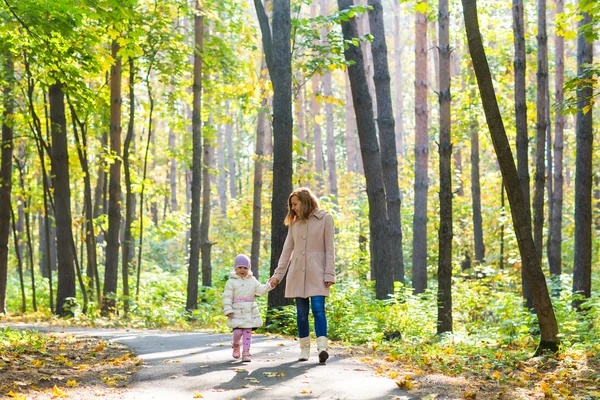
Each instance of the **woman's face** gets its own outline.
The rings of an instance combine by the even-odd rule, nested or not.
[[[302,215],[301,214],[302,209],[302,205],[300,201],[297,196],[292,196],[291,201],[291,210],[298,216]]]

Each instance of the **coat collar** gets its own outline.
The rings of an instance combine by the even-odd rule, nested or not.
[[[247,275],[244,277],[243,278],[236,273],[235,270],[230,272],[229,277],[232,279],[248,279],[252,277],[253,277],[252,271],[250,270],[249,270]]]
[[[316,217],[317,219],[322,220],[327,213],[325,210],[321,209],[317,209],[310,215]]]

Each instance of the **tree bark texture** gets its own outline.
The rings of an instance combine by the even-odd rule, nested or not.
[[[359,166],[360,160],[359,154],[357,150],[357,145],[356,140],[357,134],[356,119],[352,99],[352,95],[347,70],[345,74],[345,112],[346,132],[347,172],[353,172],[358,173],[360,170]]]
[[[272,46],[273,62],[269,69],[273,87],[273,182],[271,232],[272,232],[270,273],[273,273],[277,266],[287,234],[287,227],[283,224],[287,211],[287,199],[292,190],[292,177],[293,173],[292,158],[293,128],[292,105],[292,78],[291,55],[291,13],[289,0],[273,1],[273,16],[272,21],[273,39]],[[270,309],[291,303],[284,296],[285,281],[269,293],[268,304]]]
[[[405,156],[404,134],[403,105],[404,96],[403,91],[402,52],[403,48],[401,40],[401,30],[402,23],[401,16],[400,1],[394,1],[394,65],[395,71],[394,75],[395,81],[395,123],[396,149],[399,156],[403,159]]]
[[[2,118],[2,133],[0,169],[0,313],[5,314],[6,293],[7,285],[8,262],[11,209],[12,172],[13,138],[14,132],[13,128],[14,100],[13,96],[14,76],[14,63],[10,51],[5,54],[3,77],[4,85],[3,89],[4,103],[4,108]]]
[[[67,304],[68,298],[75,298],[76,293],[73,243],[71,211],[70,203],[71,199],[69,177],[68,148],[67,142],[65,108],[63,86],[61,82],[57,82],[49,87],[49,96],[52,142],[52,173],[54,177],[54,199],[57,236],[57,251],[58,281],[56,307],[56,313],[61,316],[70,315],[72,311]]]
[[[427,15],[416,11],[415,16],[415,151],[414,205],[413,222],[413,251],[412,284],[416,294],[421,293],[427,288],[427,215],[428,193],[428,158],[429,154],[428,137],[428,103],[427,99],[428,85],[428,53],[427,30]]]
[[[263,179],[262,181],[264,158],[264,149],[267,120],[267,100],[266,93],[262,92],[261,109],[257,117],[257,130],[255,150],[256,157],[255,162],[253,189],[253,210],[252,233],[251,256],[251,269],[255,277],[259,279],[261,231],[262,197]],[[263,61],[261,67],[261,78],[262,72],[266,67],[266,63],[263,56]]]
[[[470,85],[472,89],[471,93],[470,120],[469,122],[471,134],[471,184],[472,206],[474,241],[474,249],[475,261],[480,263],[484,261],[485,257],[485,247],[483,237],[481,201],[481,195],[480,172],[479,163],[480,159],[479,130],[478,116],[477,111],[479,107],[476,90],[476,81],[471,69],[471,76]]]
[[[395,265],[392,261],[390,255],[391,239],[389,234],[386,198],[381,158],[377,136],[372,101],[365,73],[363,55],[359,47],[351,45],[344,51],[346,60],[353,63],[348,68],[354,106],[356,117],[362,157],[364,164],[369,208],[371,267],[375,281],[376,299],[386,299],[394,292],[393,282]],[[346,22],[342,22],[342,31],[345,42],[358,37],[357,21],[353,18]],[[338,0],[339,10],[349,9],[353,4],[353,0]]]
[[[546,20],[546,0],[538,0],[538,26],[537,41],[538,45],[537,66],[537,80],[536,103],[537,109],[536,142],[535,157],[536,171],[534,176],[535,188],[533,203],[533,209],[534,215],[533,222],[534,240],[536,247],[537,254],[541,262],[543,250],[544,201],[544,193],[546,181],[546,170],[545,159],[546,147],[546,131],[548,126],[547,115],[548,75],[548,54]]]
[[[203,43],[204,23],[202,14],[194,16],[194,29],[195,33],[194,52],[193,98],[192,113],[192,133],[193,149],[191,195],[191,212],[190,245],[187,288],[186,310],[190,312],[197,308],[200,253],[201,240],[200,239],[200,203],[201,199],[202,161],[201,109],[202,97],[202,73]]]
[[[477,14],[477,0],[462,0],[465,24],[470,54],[477,79],[486,119],[500,168],[511,209],[512,219],[524,270],[531,284],[532,297],[540,328],[541,338],[536,355],[547,349],[557,352],[559,343],[557,323],[542,268],[536,253],[532,235],[531,225],[526,213],[526,205],[517,170],[507,137],[498,105],[489,67],[482,41]]]
[[[112,55],[115,60],[115,65],[111,67],[110,96],[110,151],[115,160],[110,166],[108,218],[109,224],[106,236],[106,251],[105,272],[103,292],[103,313],[114,312],[116,304],[114,296],[116,295],[118,275],[119,243],[119,234],[121,218],[121,188],[120,184],[121,176],[121,135],[122,131],[121,122],[121,88],[122,62],[120,56],[118,56],[119,48],[117,41],[112,42]]]
[[[177,160],[175,157],[171,157],[169,163],[170,171],[169,175],[170,187],[170,193],[171,211],[175,212],[179,211],[177,196]],[[177,137],[172,127],[169,127],[169,147],[173,155],[177,145]]]
[[[589,107],[593,94],[593,88],[588,83],[577,87],[576,141],[575,203],[574,261],[573,280],[573,293],[582,295],[586,298],[591,297],[592,245],[592,193],[593,127],[592,120],[593,112],[591,108],[586,111],[584,107]],[[593,62],[593,45],[585,39],[582,28],[587,24],[592,24],[592,17],[586,13],[581,13],[582,18],[579,22],[577,48],[577,73],[580,78],[585,75],[584,66]],[[575,300],[574,304],[579,307],[581,300]]]
[[[453,328],[452,307],[452,239],[453,235],[452,226],[452,184],[451,179],[452,175],[451,108],[450,71],[450,56],[451,52],[449,38],[449,9],[448,0],[439,0],[439,7],[439,86],[440,127],[439,160],[440,188],[439,194],[440,208],[439,243],[438,278],[438,310],[437,333],[451,332]]]
[[[227,172],[225,166],[225,153],[224,130],[222,125],[217,126],[217,170],[219,174],[218,179],[218,185],[217,189],[221,211],[222,216],[225,217],[227,212]],[[227,109],[228,103],[227,101],[226,107]]]
[[[515,55],[514,59],[515,81],[515,119],[517,136],[516,141],[517,165],[520,182],[526,207],[526,215],[531,226],[530,195],[529,184],[530,180],[529,173],[529,160],[528,149],[529,143],[527,131],[526,77],[526,52],[524,30],[524,17],[523,0],[513,0],[512,6]],[[532,308],[532,300],[530,286],[525,273],[522,268],[522,293],[527,308]]]
[[[211,211],[211,168],[213,167],[212,154],[212,145],[209,138],[208,140],[205,136],[203,148],[202,171],[203,178],[202,183],[203,187],[202,200],[202,213],[200,229],[201,245],[202,273],[202,285],[206,287],[212,286],[212,277],[211,254],[212,243],[210,241],[209,234]]]
[[[394,281],[404,282],[404,263],[402,251],[401,208],[401,198],[398,183],[398,168],[395,127],[391,94],[390,76],[388,66],[387,48],[385,40],[385,33],[382,2],[378,0],[369,0],[369,5],[374,8],[369,13],[370,24],[373,40],[371,47],[374,71],[374,80],[378,111],[377,122],[379,129],[379,138],[381,145],[381,157],[385,188],[389,233],[391,242],[389,262],[393,265]]]

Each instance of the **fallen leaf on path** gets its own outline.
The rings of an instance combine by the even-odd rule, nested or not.
[[[247,377],[243,379],[250,381],[252,383],[260,383],[260,381],[253,377]]]
[[[464,399],[476,399],[476,393],[468,391],[464,393],[463,398]]]
[[[264,375],[268,377],[281,377],[285,376],[285,373],[283,372],[263,372]]]
[[[61,397],[67,397],[67,395],[62,389],[55,385],[52,390],[52,398]]]
[[[203,395],[197,392],[194,393],[194,398],[205,398],[202,396]]]
[[[299,393],[304,394],[311,394],[312,392],[312,390],[306,391],[308,390],[304,389]]]
[[[96,352],[98,352],[104,350],[105,346],[102,344],[100,344],[91,351]]]
[[[9,392],[5,394],[8,398],[9,397],[19,400],[26,400],[26,396],[10,391]]]
[[[278,346],[282,347],[286,345],[283,343],[278,343],[277,346]]]
[[[242,368],[238,368],[240,369],[234,369],[234,372],[238,373],[242,373],[247,372],[247,370]]]
[[[75,381],[77,380],[68,380],[66,384],[69,387],[77,387],[78,385],[79,384]]]

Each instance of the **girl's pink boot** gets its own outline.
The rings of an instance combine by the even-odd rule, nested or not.
[[[242,354],[242,361],[245,362],[251,362],[251,355],[249,351],[250,350],[244,350]]]
[[[240,358],[240,343],[233,343],[232,346],[233,350],[232,354],[233,358],[238,359]]]

